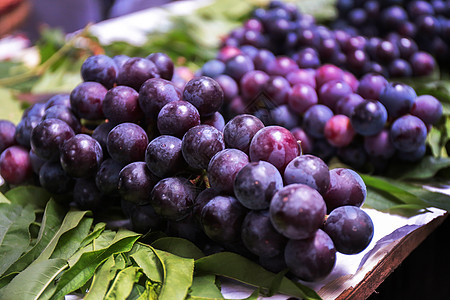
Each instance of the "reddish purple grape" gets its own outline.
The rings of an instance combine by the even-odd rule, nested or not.
[[[352,126],[350,118],[344,115],[335,115],[329,119],[326,123],[324,127],[324,135],[328,142],[332,145],[336,147],[344,147],[349,145],[353,141],[355,134],[355,132]]]
[[[83,63],[81,67],[81,76],[85,82],[90,81],[96,82],[100,83],[109,89],[113,87],[114,83],[116,82],[116,78],[118,74],[118,68],[114,60],[106,55],[101,54],[99,55],[94,55],[87,58]]]
[[[306,133],[302,128],[298,127],[297,127],[290,130],[292,134],[299,144],[300,149],[301,149],[300,154],[305,154],[312,153],[313,147],[313,141]]]
[[[440,101],[434,97],[430,95],[422,95],[417,97],[413,104],[411,108],[411,114],[421,119],[425,124],[429,125],[433,125],[437,123],[441,117],[443,109],[442,105]]]
[[[73,129],[75,133],[79,133],[81,130],[81,124],[79,119],[75,116],[70,108],[64,105],[54,105],[46,109],[46,110],[43,117],[44,120],[54,118],[59,119],[65,122]]]
[[[190,80],[186,85],[183,91],[183,100],[187,101],[193,104],[198,110],[201,116],[208,116],[213,114],[220,109],[223,103],[224,95],[221,86],[213,79],[205,76],[201,76],[201,77]]]
[[[270,77],[266,83],[264,89],[264,96],[268,97],[268,101],[273,105],[281,105],[287,103],[289,94],[291,89],[289,82],[283,77],[278,75]]]
[[[20,184],[25,182],[31,177],[32,173],[32,167],[29,152],[27,149],[21,146],[10,146],[3,151],[0,156],[0,174],[7,183],[12,184]]]
[[[319,88],[326,82],[333,80],[340,80],[343,78],[344,72],[343,70],[336,66],[328,64],[326,64],[319,67],[316,71],[316,76],[315,74],[317,88],[318,87]]]
[[[144,82],[141,87],[139,91],[139,104],[142,110],[147,118],[152,118],[156,117],[164,105],[170,102],[182,100],[182,95],[181,90],[177,88],[175,84],[167,80],[160,78],[151,78]]]
[[[364,149],[367,153],[369,155],[373,157],[377,157],[385,159],[388,159],[393,156],[396,150],[391,141],[390,136],[389,130],[384,129],[376,135],[368,136],[364,137]]]
[[[265,126],[259,119],[252,115],[245,114],[241,114],[228,121],[223,130],[224,139],[225,143],[228,148],[235,148],[240,150],[248,154],[250,143],[252,139],[257,132]]]
[[[138,100],[139,94],[133,88],[126,86],[116,86],[108,91],[106,94],[102,104],[102,109],[105,116],[110,122],[114,124],[118,124],[126,122],[137,123],[142,119],[144,115],[139,105]]]
[[[338,100],[336,104],[335,111],[336,114],[344,115],[348,117],[351,117],[356,106],[365,101],[360,95],[353,93],[346,96],[345,96]]]
[[[167,135],[163,135],[154,139],[148,144],[145,155],[145,160],[148,168],[153,174],[161,178],[167,177],[169,175],[174,175],[179,172],[183,171],[186,164],[181,153],[181,145],[182,143],[180,139],[176,137]]]
[[[310,86],[315,89],[316,85],[315,74],[315,70],[313,69],[298,69],[286,75],[286,78],[291,85],[293,86],[299,84],[305,84]]]
[[[123,200],[127,201],[141,205],[150,203],[151,199],[151,192],[153,188],[158,181],[158,178],[153,175],[148,169],[145,162],[134,162],[123,167],[119,174],[118,185],[118,189],[121,196]]]
[[[123,123],[114,127],[109,133],[107,139],[107,146],[108,152],[112,158],[119,162],[126,164],[136,161],[143,161],[148,143],[148,138],[146,132],[139,126],[133,123]]]
[[[306,84],[298,83],[293,86],[289,93],[287,102],[291,110],[299,114],[303,114],[312,106],[318,103],[318,98],[317,94],[315,90],[312,86]]]
[[[7,148],[15,144],[16,143],[15,136],[16,126],[11,122],[7,120],[0,120],[0,154]]]
[[[196,107],[190,103],[186,101],[181,100],[177,101],[170,102],[163,106],[158,115],[157,122],[157,126],[160,133],[166,135],[172,135],[177,137],[182,138],[185,133],[191,128],[195,126],[200,125],[200,115]]]
[[[170,57],[164,53],[156,52],[157,53],[152,53],[146,57],[149,60],[153,62],[156,66],[161,77],[162,78],[166,80],[171,80],[173,76],[174,72],[174,64]]]
[[[209,125],[214,127],[220,131],[223,131],[225,124],[225,120],[221,113],[217,112],[216,112],[211,116],[209,116],[201,119],[201,124]]]
[[[104,118],[102,107],[102,103],[107,91],[105,87],[99,83],[95,82],[83,82],[73,89],[70,95],[70,99],[71,107],[76,116],[83,119],[92,120],[98,120]]]
[[[117,78],[117,85],[125,85],[133,88],[138,91],[143,83],[147,80],[151,78],[159,78],[160,76],[159,71],[156,65],[150,60],[145,58],[137,57],[132,57],[127,60],[119,70],[119,74]]]
[[[357,92],[361,96],[365,99],[379,100],[380,93],[386,86],[389,82],[381,75],[372,73],[368,73],[361,78]]]
[[[253,100],[263,91],[266,84],[269,80],[269,75],[262,71],[258,70],[255,70],[248,72],[241,78],[240,83],[240,90],[243,97],[249,102]]]

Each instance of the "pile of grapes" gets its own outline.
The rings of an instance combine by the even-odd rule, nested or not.
[[[336,5],[338,12],[338,17],[333,26],[354,34],[361,34],[367,36],[389,37],[388,39],[395,41],[402,37],[407,37],[416,42],[419,48],[432,54],[443,63],[448,63],[449,59],[450,33],[450,4],[446,1],[435,0],[431,1],[414,0],[370,1],[339,0]]]
[[[359,8],[353,10],[347,14],[341,13],[343,19],[336,23],[333,29],[317,24],[312,16],[305,14],[301,14],[295,5],[272,0],[267,9],[260,8],[255,10],[251,18],[246,21],[243,26],[232,31],[224,40],[223,45],[225,49],[234,47],[243,48],[250,57],[256,55],[256,49],[266,49],[277,55],[285,55],[292,59],[301,68],[316,68],[324,64],[332,64],[350,71],[358,77],[370,72],[375,72],[390,78],[418,76],[424,76],[432,74],[436,66],[435,60],[428,52],[420,51],[416,41],[420,43],[420,48],[442,56],[447,56],[448,51],[440,49],[448,44],[439,43],[437,50],[430,49],[428,41],[420,42],[417,36],[434,37],[435,33],[432,35],[418,31],[416,35],[406,35],[394,34],[381,38],[368,34],[363,25],[355,25],[361,32],[353,29],[346,25],[345,20],[360,22],[364,21],[371,22],[377,18],[369,14],[378,13],[382,2],[400,2],[398,1],[346,1],[338,2],[338,7],[346,7],[339,10],[347,12],[355,4],[364,5],[365,9]],[[397,19],[397,14],[389,14],[389,22],[384,20],[379,21],[389,29],[393,29],[391,23],[397,21],[396,25],[403,24],[403,19]],[[436,29],[427,28],[430,32]],[[364,19],[359,15],[364,14]]]

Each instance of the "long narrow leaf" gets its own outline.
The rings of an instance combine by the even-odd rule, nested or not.
[[[138,243],[136,243],[130,256],[135,262],[143,271],[147,278],[154,282],[162,283],[164,276],[162,268],[161,262],[154,252],[149,246]]]
[[[89,300],[104,299],[109,286],[110,281],[112,280],[115,274],[111,271],[115,263],[114,256],[110,256],[99,268],[95,273],[90,287],[88,292],[84,298],[84,300]]]
[[[50,258],[62,258],[68,260],[81,246],[84,239],[85,239],[89,232],[93,222],[93,218],[83,218],[76,227],[64,233],[60,238]]]
[[[130,294],[133,288],[133,286],[139,279],[142,274],[140,268],[131,266],[120,271],[117,275],[110,289],[106,295],[105,300],[117,300],[126,299]]]

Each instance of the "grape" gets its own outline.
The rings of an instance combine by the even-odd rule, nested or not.
[[[164,54],[165,53],[155,52],[157,53],[152,53],[146,57],[146,58],[154,63],[158,70],[159,75],[160,74],[161,78],[167,80],[171,80],[173,76],[174,72],[174,64],[173,62],[168,55]]]
[[[18,144],[28,148],[32,147],[30,142],[32,130],[42,121],[41,117],[31,116],[29,116],[24,118],[17,124],[14,136],[15,140]]]
[[[388,117],[388,113],[386,109],[383,104],[378,101],[374,100],[366,100],[355,107],[351,116],[351,124],[353,127],[354,131],[364,136],[374,135],[380,132],[384,127]]]
[[[130,87],[126,86],[116,86],[107,92],[102,103],[102,109],[105,116],[111,123],[116,124],[122,123],[126,122],[137,123],[143,118],[143,113],[139,105],[138,100],[139,94],[135,90]]]
[[[323,229],[331,238],[337,251],[346,254],[356,254],[364,250],[369,244],[372,239],[374,232],[374,225],[369,215],[359,208],[354,206],[342,206],[333,210],[328,217],[326,221]]]
[[[413,72],[411,66],[406,60],[399,58],[392,60],[388,66],[388,70],[391,77],[397,78],[406,77],[411,77]]]
[[[46,109],[46,110],[43,117],[44,120],[54,118],[59,119],[65,122],[73,129],[75,133],[77,133],[81,131],[81,124],[79,120],[73,113],[69,107],[62,105],[54,105]]]
[[[70,100],[70,94],[58,94],[56,95],[51,97],[45,104],[45,110],[46,110],[51,107],[56,105],[60,105],[65,106],[69,108],[71,107]]]
[[[101,83],[104,86],[109,89],[113,87],[118,73],[118,67],[113,59],[105,55],[99,54],[101,55],[94,55],[87,58],[83,63],[81,67],[81,76],[85,82],[90,81]]]
[[[130,57],[126,55],[120,54],[122,55],[116,55],[112,57],[115,63],[118,68],[118,71],[119,73],[125,63]]]
[[[134,162],[127,165],[119,172],[118,189],[122,199],[131,202],[141,205],[150,203],[151,199],[151,192],[158,180],[147,168],[145,162]]]
[[[162,218],[156,213],[151,205],[147,204],[148,205],[134,205],[130,213],[130,217],[132,225],[134,231],[144,234],[151,230],[155,230],[162,229],[164,223]],[[130,203],[130,202],[124,201]]]
[[[72,129],[68,124],[61,120],[57,119],[47,119],[39,123],[33,130],[31,136],[31,146],[38,156],[44,159],[49,160],[55,160],[59,159],[60,153],[60,149],[63,143],[67,140],[75,135],[74,131]]]
[[[194,217],[190,214],[181,220],[176,221],[172,220],[168,220],[167,225],[165,231],[169,236],[174,236],[189,240],[200,247],[206,242],[207,238],[200,226],[196,223]]]
[[[424,144],[426,139],[427,133],[426,125],[418,118],[412,115],[404,115],[393,122],[390,130],[390,134],[392,143],[396,149],[401,150],[407,152],[412,152],[416,150]]]
[[[314,88],[308,84],[298,83],[293,86],[289,93],[287,102],[288,102],[289,107],[292,111],[296,113],[301,114],[305,113],[310,107],[318,103],[318,97],[316,92]]]
[[[71,107],[73,111],[77,117],[82,118],[89,120],[98,120],[104,118],[102,107],[102,103],[107,91],[105,87],[99,83],[95,82],[83,82],[74,88],[70,94],[70,99]]]
[[[224,74],[223,74],[214,78],[216,81],[221,87],[223,91],[224,95],[224,101],[227,102],[231,102],[233,98],[235,98],[239,93],[239,87],[235,80],[229,76]]]
[[[201,77],[190,80],[186,85],[183,91],[183,100],[187,101],[193,104],[198,110],[201,116],[208,116],[213,114],[220,109],[223,103],[224,95],[222,89],[218,83],[211,78],[205,76],[201,76]]]
[[[194,202],[192,213],[196,220],[197,223],[201,225],[201,212],[204,206],[213,198],[220,195],[219,191],[213,188],[206,188],[198,194]]]
[[[305,239],[311,237],[323,223],[326,211],[326,206],[322,197],[318,191],[304,184],[290,184],[279,190],[273,197],[269,207],[271,221],[275,229],[287,238],[294,239]]]
[[[241,114],[228,121],[223,130],[223,134],[225,143],[228,148],[235,148],[240,150],[248,154],[250,143],[252,139],[257,132],[265,126],[259,119],[254,116],[246,114]]]
[[[160,76],[159,71],[157,67],[151,60],[139,57],[132,57],[127,60],[119,70],[119,73],[117,79],[117,84],[131,87],[138,91],[143,83],[147,80],[151,78],[159,78]]]
[[[351,123],[350,118],[344,115],[335,115],[329,119],[326,123],[324,127],[324,133],[325,137],[330,144],[336,147],[343,147],[347,146],[352,142],[355,135],[355,132],[353,128]]]
[[[326,123],[333,115],[332,110],[328,107],[321,104],[317,104],[310,107],[305,113],[303,118],[302,127],[309,136],[316,138],[320,138],[324,137],[324,128]]]
[[[63,194],[73,190],[73,180],[62,168],[59,162],[48,161],[43,164],[39,172],[39,181],[41,186],[51,193],[58,194]]]
[[[365,101],[360,95],[352,93],[345,96],[338,100],[336,104],[335,111],[336,114],[344,115],[348,117],[351,117],[356,106]]]
[[[412,106],[414,101],[417,97],[415,91],[409,86],[405,84],[401,83],[389,83],[381,92],[379,97],[379,101],[384,105],[391,118],[396,118],[409,112]]]
[[[283,77],[276,75],[275,76],[271,76],[264,86],[264,90],[263,92],[266,97],[268,97],[268,101],[273,105],[279,105],[286,104],[288,100],[288,96],[290,92],[291,88],[289,82]]]
[[[109,156],[109,154],[107,150],[107,137],[109,133],[115,126],[115,125],[109,122],[105,122],[97,126],[94,130],[92,134],[92,137],[99,142],[103,151],[103,155],[104,157]]]
[[[200,125],[200,115],[196,107],[190,103],[186,101],[181,100],[177,101],[170,102],[163,106],[158,115],[157,122],[157,126],[160,133],[166,135],[172,135],[177,137],[182,138],[185,133],[191,128],[195,126]]]
[[[188,215],[194,204],[194,201],[196,197],[196,193],[193,185],[186,179],[179,177],[169,177],[164,179],[163,179],[156,184],[151,192],[151,204],[157,214],[171,220],[180,220],[184,218]]]
[[[338,168],[330,170],[330,184],[328,189],[323,198],[325,200],[327,207],[327,211],[330,212],[334,209],[341,206],[350,205],[360,207],[364,203],[367,193],[367,189],[363,180],[355,171],[345,168]]]
[[[240,81],[240,90],[242,95],[247,102],[251,102],[253,100],[263,91],[266,84],[270,78],[268,74],[260,70],[255,70],[247,72],[245,75],[243,75]]]
[[[269,63],[270,61],[275,60],[275,55],[270,51],[266,49],[259,49],[258,53],[256,55],[253,59],[254,65],[254,69],[259,70],[266,71],[266,67]]]
[[[162,178],[166,177],[170,175],[174,175],[184,169],[186,164],[181,153],[181,145],[182,143],[180,139],[176,137],[167,135],[162,135],[152,140],[148,145],[145,154],[145,159],[148,169],[155,175]]]
[[[439,100],[434,97],[430,95],[422,95],[417,97],[413,104],[411,108],[411,114],[421,119],[425,124],[429,125],[433,125],[438,122],[442,115],[442,109],[443,111],[442,105]]]
[[[316,70],[316,84],[319,88],[326,82],[333,80],[339,80],[343,78],[344,73],[341,69],[336,66],[330,64],[326,64],[321,66]]]
[[[221,61],[226,62],[237,55],[242,54],[242,51],[238,48],[234,46],[227,46],[227,45],[218,50],[216,58]]]
[[[236,176],[241,169],[249,163],[248,156],[243,152],[237,149],[224,149],[213,156],[210,161],[207,169],[208,173],[208,177],[211,187],[221,192],[229,194],[233,194],[234,182]]]
[[[266,257],[260,256],[258,262],[262,267],[269,271],[277,274],[287,269],[287,266],[284,257],[284,250],[280,255],[272,257]],[[293,300],[295,299],[291,299],[289,300]]]
[[[220,75],[224,73],[225,69],[225,63],[221,61],[216,59],[212,59],[203,64],[201,68],[201,72],[202,76],[205,76],[213,78]]]
[[[221,113],[217,112],[216,112],[211,116],[209,116],[201,119],[201,124],[209,125],[214,127],[220,131],[223,131],[225,124],[225,120]]]
[[[300,150],[300,154],[309,153],[311,153],[313,148],[313,142],[311,138],[307,135],[303,129],[299,127],[296,127],[290,130],[292,134],[299,144]]]
[[[241,205],[237,199],[231,196],[216,196],[209,201],[203,208],[201,214],[201,224],[206,235],[213,241],[225,244],[230,244],[239,241],[240,239],[241,226],[247,212],[245,208]]]
[[[163,106],[170,102],[182,100],[182,95],[181,90],[177,88],[175,84],[171,82],[161,78],[151,78],[144,82],[141,87],[139,91],[139,104],[142,110],[147,118],[153,118],[157,116]]]
[[[328,189],[330,181],[329,171],[328,167],[324,161],[318,157],[311,155],[302,155],[293,159],[287,166],[283,176],[285,184],[288,185],[295,183],[299,183],[307,185],[312,188],[316,190],[321,194],[324,195]]]
[[[343,147],[337,148],[337,152],[336,154],[340,161],[348,165],[353,168],[358,169],[362,169],[365,164],[367,160],[367,154],[364,150],[362,143],[358,140],[354,140],[352,143],[347,146]]]
[[[31,177],[32,173],[32,167],[29,152],[28,150],[21,146],[10,146],[3,151],[0,156],[0,174],[7,183],[12,184],[19,184],[23,183]]]
[[[96,186],[95,181],[91,178],[79,178],[75,180],[73,196],[73,199],[75,203],[80,210],[90,210],[95,211],[102,207],[102,195]]]
[[[273,60],[269,61],[266,67],[266,71],[269,75],[276,76],[282,76],[284,77],[291,72],[295,71],[295,70],[299,69],[299,67],[295,61],[289,57],[287,56],[278,56]]]
[[[421,144],[416,150],[410,151],[406,151],[398,150],[397,152],[397,156],[400,160],[408,162],[416,162],[420,160],[425,155],[426,151],[426,146],[425,144]]]
[[[146,132],[139,126],[133,123],[123,123],[114,127],[109,133],[107,139],[107,146],[108,152],[112,158],[119,162],[126,164],[135,161],[143,161],[145,156],[145,151],[148,144],[148,138]]]
[[[45,112],[46,104],[42,103],[36,103],[32,105],[25,110],[22,115],[22,119],[24,119],[30,117],[42,118]]]
[[[315,89],[316,85],[315,76],[315,70],[313,69],[298,69],[286,75],[286,78],[288,81],[293,87],[298,84],[303,84],[308,85]]]
[[[241,238],[244,244],[249,251],[259,256],[268,257],[272,257],[280,255],[283,252],[287,239],[275,230],[271,224],[269,212],[266,210],[261,211],[251,211],[246,215],[242,224]]]
[[[95,182],[98,188],[102,194],[107,195],[113,195],[118,194],[118,190],[119,174],[123,167],[121,163],[109,158],[109,159],[104,160],[101,164],[95,177]]]
[[[38,175],[41,167],[47,161],[36,155],[36,153],[31,149],[29,150],[29,155],[32,168],[33,172]]]
[[[403,37],[398,40],[397,45],[399,49],[400,53],[400,56],[405,59],[409,59],[412,55],[418,51],[418,47],[416,43],[412,39],[405,37]]]
[[[228,75],[234,79],[239,82],[243,76],[245,74],[255,69],[253,62],[251,58],[244,54],[237,54],[225,61],[225,74]]]
[[[207,169],[209,162],[214,155],[225,148],[222,132],[209,125],[198,125],[188,130],[182,139],[182,153],[185,160],[189,166],[195,169]]]
[[[284,255],[287,266],[294,275],[305,281],[317,281],[327,276],[333,270],[336,260],[336,250],[330,237],[323,231],[320,229],[315,232],[313,236],[307,239],[299,240],[289,240],[286,246]]]
[[[412,66],[414,75],[417,76],[424,76],[431,75],[436,66],[435,67],[436,63],[433,57],[429,54],[425,52],[420,51],[415,53],[410,57],[410,61]]]
[[[16,143],[15,136],[16,126],[11,122],[7,120],[0,120],[0,154],[7,148],[14,145]]]
[[[357,92],[365,99],[379,100],[379,97],[382,90],[387,86],[388,82],[382,75],[372,73],[368,73],[361,78]]]
[[[284,104],[276,107],[274,109],[270,110],[270,116],[273,125],[278,125],[290,130],[291,129],[297,126],[299,122],[299,119],[298,115],[293,112],[289,109],[288,105]]]
[[[388,159],[394,155],[396,149],[394,147],[390,139],[389,130],[384,129],[377,134],[372,136],[368,136],[364,137],[364,149],[370,156],[382,158],[384,159]]]
[[[300,154],[298,143],[292,134],[285,128],[278,126],[269,126],[261,129],[257,132],[250,143],[249,152],[249,157],[252,162],[263,160],[273,164],[276,168],[282,172],[290,161]]]
[[[87,177],[95,175],[103,159],[103,153],[100,144],[94,139],[88,135],[84,134],[77,134],[63,143],[61,149],[60,161],[63,169],[72,177]]]

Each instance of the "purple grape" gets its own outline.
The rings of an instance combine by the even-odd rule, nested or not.
[[[189,213],[193,206],[196,195],[194,187],[188,180],[178,177],[169,177],[164,179],[163,179],[156,184],[151,192],[151,204],[157,214],[171,220],[180,220],[186,217]]]
[[[364,136],[374,135],[380,132],[384,127],[388,117],[388,113],[385,108],[383,104],[379,101],[373,100],[366,100],[355,107],[351,116],[351,124],[353,127],[354,131]]]
[[[365,99],[379,100],[379,97],[382,90],[387,86],[388,82],[382,75],[372,73],[368,73],[361,78],[357,92],[360,95]]]
[[[21,184],[26,182],[31,177],[32,173],[32,167],[29,152],[27,149],[21,146],[14,146],[14,145],[7,148],[1,153],[0,158],[0,174],[7,183],[12,184]]]
[[[104,118],[102,107],[102,103],[107,91],[105,87],[99,83],[95,82],[83,82],[73,89],[70,95],[70,99],[71,107],[73,111],[77,117],[89,120],[98,120]]]
[[[293,86],[289,93],[287,102],[291,110],[299,114],[303,114],[312,106],[318,103],[318,98],[317,94],[315,90],[312,86],[306,84],[298,83]]]
[[[416,150],[421,147],[425,143],[427,134],[427,130],[426,126],[422,120],[415,116],[411,115],[405,115],[395,120],[392,124],[390,131],[390,135],[392,143],[396,149],[407,152],[412,152]]]
[[[206,188],[198,194],[194,202],[194,204],[192,212],[193,216],[196,218],[196,222],[201,225],[201,212],[204,206],[213,198],[220,195],[219,191],[213,188]]]
[[[321,104],[317,104],[310,107],[305,113],[303,118],[302,127],[309,136],[316,138],[320,138],[324,137],[324,128],[326,123],[333,115],[332,110],[328,107]]]
[[[397,45],[399,49],[401,58],[405,59],[409,59],[412,55],[418,51],[418,47],[415,41],[411,39],[406,37],[403,37],[398,40]]]
[[[46,104],[44,103],[36,103],[32,105],[25,110],[22,115],[22,119],[24,119],[30,117],[42,118],[45,112]]]
[[[79,178],[75,180],[73,195],[73,200],[77,206],[81,210],[87,210],[96,211],[102,208],[102,202],[103,198],[101,193],[97,187],[94,180],[91,178]]]
[[[336,114],[344,115],[348,117],[351,117],[356,106],[365,101],[360,95],[352,93],[345,96],[338,100],[336,104],[335,111]]]
[[[270,220],[270,216],[267,210],[261,211],[250,211],[246,216],[242,224],[241,238],[247,249],[254,254],[264,257],[274,257],[282,254],[286,243],[287,239],[275,230]]]
[[[425,144],[421,144],[420,147],[415,150],[411,151],[406,151],[398,150],[397,152],[397,156],[400,160],[408,162],[416,162],[423,158],[426,152],[426,146]]]
[[[104,86],[109,89],[113,87],[114,83],[116,82],[116,78],[118,74],[118,67],[113,59],[105,55],[99,54],[101,55],[94,55],[87,58],[83,63],[81,67],[81,76],[85,82],[90,81],[101,83]]]
[[[200,115],[196,107],[190,103],[186,101],[181,100],[177,101],[170,102],[163,106],[158,115],[157,122],[157,126],[160,133],[166,135],[172,135],[177,137],[182,138],[185,133],[191,128],[195,126],[200,125]]]
[[[73,190],[73,180],[62,168],[59,162],[48,161],[43,164],[39,172],[39,181],[41,186],[51,193],[58,194],[63,194]]]
[[[319,89],[318,94],[319,102],[327,106],[331,109],[334,110],[337,102],[339,99],[352,93],[352,88],[345,82],[341,80],[332,80],[323,84]]]
[[[298,183],[304,184],[318,191],[322,195],[324,195],[328,189],[330,181],[329,171],[328,167],[324,161],[318,157],[311,155],[302,155],[293,159],[287,166],[285,170],[283,178],[286,185]]]
[[[296,70],[299,68],[296,62],[289,57],[285,56],[278,56],[273,60],[269,61],[266,67],[266,71],[269,75],[274,76],[282,76],[284,77],[291,72]]]
[[[279,105],[286,104],[291,88],[289,82],[285,78],[281,76],[275,75],[276,76],[271,76],[265,85],[263,92],[266,97],[268,97],[270,104],[278,106]]]
[[[156,117],[164,105],[171,102],[182,100],[182,94],[180,90],[176,87],[174,83],[161,78],[151,78],[144,82],[141,87],[139,91],[139,104],[142,110],[147,118],[152,118]]]
[[[150,203],[151,199],[151,192],[158,180],[148,169],[145,162],[134,162],[124,166],[119,173],[118,186],[118,190],[123,200],[135,203],[141,205]]]
[[[360,207],[364,202],[367,194],[367,190],[364,182],[360,176],[353,170],[345,168],[338,168],[330,170],[330,184],[329,188],[323,197],[326,203],[328,213],[334,209],[341,206],[350,205]]]
[[[384,129],[375,135],[369,136],[364,137],[364,149],[370,156],[379,158],[388,159],[394,155],[395,149],[390,139],[389,130]]]
[[[209,125],[214,127],[220,131],[223,131],[225,124],[225,120],[221,113],[217,112],[216,112],[211,116],[206,117],[202,119],[201,120],[201,124]]]
[[[398,48],[397,45],[387,40],[385,40],[380,42],[377,46],[375,50],[375,53],[377,60],[383,63],[387,63],[391,61],[400,56],[400,53]]]
[[[225,143],[228,148],[235,148],[240,150],[248,154],[250,143],[252,139],[257,132],[265,126],[259,119],[254,116],[246,114],[241,114],[228,121],[223,130],[223,134]]]
[[[151,60],[139,57],[132,57],[127,60],[119,70],[119,74],[117,78],[117,84],[131,87],[138,91],[143,83],[147,80],[151,78],[159,78],[160,74],[157,67]]]
[[[217,153],[225,148],[225,144],[223,140],[223,133],[209,125],[198,125],[188,130],[182,139],[182,153],[185,160],[189,166],[195,169],[206,169],[212,157]]]
[[[201,72],[202,76],[205,76],[213,78],[220,75],[224,73],[225,69],[225,63],[221,61],[216,59],[212,59],[203,64],[201,68]]]
[[[318,191],[304,184],[290,184],[281,189],[273,196],[269,210],[272,223],[275,229],[283,235],[291,239],[305,239],[311,237],[319,228],[323,224],[326,212],[326,207],[325,202]]]
[[[145,151],[148,144],[148,138],[146,132],[139,126],[133,123],[123,123],[114,127],[109,133],[107,139],[107,146],[108,152],[113,159],[124,164],[127,164],[136,161],[144,161]]]
[[[290,110],[288,105],[284,104],[276,107],[274,109],[270,110],[270,114],[271,122],[274,125],[278,125],[283,127],[289,130],[297,126],[299,122],[299,118],[297,114]]]
[[[79,178],[93,176],[98,170],[103,159],[103,154],[101,146],[95,139],[88,135],[84,134],[77,134],[63,143],[61,149],[60,160],[62,168],[71,176]]]
[[[182,143],[180,139],[176,137],[167,135],[163,135],[154,139],[148,144],[145,155],[145,159],[147,166],[152,173],[158,177],[163,178],[177,173],[183,171],[185,164],[181,151],[181,145]]]
[[[413,74],[416,76],[424,76],[431,75],[436,67],[436,63],[433,57],[429,54],[425,52],[420,51],[415,53],[410,57],[410,62],[413,69]]]
[[[316,281],[324,278],[330,273],[334,267],[336,260],[336,250],[330,237],[323,231],[319,229],[310,238],[301,240],[289,240],[286,246],[284,255],[287,266],[294,275],[303,280],[308,281]]]
[[[156,213],[151,205],[147,204],[148,205],[133,205],[133,209],[131,210],[130,217],[132,225],[134,231],[144,234],[152,230],[162,229],[164,223],[162,218],[158,215]],[[130,203],[130,202],[124,201]]]
[[[262,71],[258,70],[248,71],[241,79],[240,82],[240,90],[243,97],[249,102],[253,100],[263,91],[266,84],[269,80],[269,75]]]
[[[187,101],[193,104],[198,110],[201,116],[208,116],[213,114],[220,109],[223,103],[224,95],[221,86],[213,79],[205,76],[201,76],[201,77],[190,80],[186,85],[183,91],[183,100]]]
[[[157,53],[152,53],[146,57],[147,59],[151,61],[155,64],[157,68],[161,78],[167,80],[171,80],[173,76],[174,72],[174,64],[173,62],[168,55],[164,54],[165,53],[155,52]]]
[[[430,95],[422,95],[417,97],[413,104],[411,108],[411,114],[419,118],[427,125],[433,125],[437,123],[441,118],[443,109],[442,105],[440,101],[434,97]]]
[[[229,103],[234,98],[239,95],[239,87],[235,80],[229,76],[224,74],[223,74],[214,78],[216,81],[221,87],[223,91],[224,95],[224,101]]]
[[[47,161],[36,155],[36,154],[31,148],[29,151],[30,160],[33,172],[38,175],[39,175],[40,167],[41,169],[42,165]]]
[[[75,135],[74,131],[72,129],[68,124],[61,120],[57,119],[47,119],[39,123],[33,130],[31,136],[31,146],[38,156],[44,159],[49,160],[58,160],[60,155],[60,149],[63,143]]]
[[[340,80],[343,78],[344,72],[343,70],[336,66],[330,64],[326,64],[321,66],[316,70],[316,76],[315,74],[316,82],[316,86],[319,88],[326,82],[333,80]]]
[[[138,100],[139,94],[133,88],[126,86],[116,86],[108,91],[106,94],[102,104],[102,109],[105,116],[110,122],[114,124],[118,124],[126,122],[137,123],[142,119],[144,115],[139,105]]]
[[[15,136],[16,126],[11,122],[7,120],[0,120],[0,154],[7,148],[14,145],[16,143]]]
[[[107,195],[114,195],[118,194],[119,174],[124,165],[112,159],[105,159],[101,164],[95,177],[95,182],[98,188],[102,194]]]
[[[333,210],[328,217],[325,223],[323,230],[330,236],[337,251],[346,254],[356,254],[361,252],[368,246],[372,239],[374,232],[374,226],[370,216],[361,209],[354,206],[342,206]]]
[[[390,75],[390,77],[396,78],[407,77],[411,77],[413,73],[411,65],[406,60],[399,58],[397,58],[393,60],[393,61],[389,63],[388,67],[388,71]]]
[[[30,142],[32,130],[42,121],[41,117],[31,116],[23,118],[18,124],[17,124],[14,136],[15,140],[18,144],[28,148],[32,147]]]
[[[66,106],[62,105],[54,105],[46,109],[46,110],[44,114],[43,119],[50,119],[52,118],[59,119],[65,122],[73,129],[75,133],[79,133],[81,130],[81,124],[79,119],[75,116],[70,108]]]
[[[109,154],[107,150],[107,138],[109,133],[116,125],[113,124],[109,122],[105,122],[97,126],[94,130],[92,134],[92,137],[99,142],[103,151],[104,157],[109,156]]]
[[[251,58],[244,54],[238,54],[226,60],[225,74],[228,75],[234,79],[239,82],[243,75],[255,69],[255,67]],[[224,49],[223,47],[222,50]]]
[[[299,127],[296,127],[290,130],[292,134],[299,144],[300,149],[301,147],[300,155],[303,154],[311,153],[313,148],[313,142],[312,140],[306,133],[303,129]]]
[[[275,55],[270,51],[266,49],[260,49],[259,51],[253,59],[254,65],[254,69],[258,70],[267,71],[266,68],[270,61],[275,60]]]
[[[51,107],[56,105],[60,105],[65,106],[69,108],[71,107],[70,100],[70,94],[58,94],[56,95],[51,97],[45,104],[45,110],[46,110]]]
[[[315,89],[316,85],[315,74],[315,70],[313,69],[298,69],[286,75],[286,78],[291,85],[294,86],[298,84],[305,84],[310,86]]]
[[[252,162],[263,160],[273,164],[281,172],[283,172],[288,163],[293,159],[299,155],[299,146],[293,135],[285,128],[278,126],[269,126],[261,129],[257,132],[250,143],[249,152],[249,157]]]

